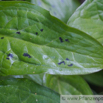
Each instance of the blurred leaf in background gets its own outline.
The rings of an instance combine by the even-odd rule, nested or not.
[[[87,81],[92,84],[103,87],[103,70],[95,73],[94,73],[86,75],[81,76],[84,77],[86,81]]]
[[[49,11],[50,11],[51,15],[52,15],[58,18],[62,21],[66,23],[67,23],[68,20],[74,12],[79,5],[80,7],[80,4],[78,0],[31,0],[31,3],[36,4]]]
[[[51,14],[52,15],[56,17],[62,21],[66,23],[67,23],[68,19],[69,19],[76,9],[76,8],[80,6],[80,2],[77,0],[0,0],[3,1],[28,1],[41,7],[49,11]]]
[[[82,77],[74,75],[74,76],[61,75],[57,75],[43,74],[38,74],[40,75],[35,74],[33,75],[25,75],[24,77],[31,79],[36,82],[40,84],[41,85],[43,85],[50,88],[55,91],[62,95],[91,95],[93,94],[90,87],[89,86]]]
[[[80,6],[74,13],[71,17],[68,22],[68,25],[76,28],[86,33],[94,38],[98,41],[103,45],[103,0],[87,0],[83,3],[84,4]]]
[[[22,79],[6,78],[7,77],[3,78],[2,76],[2,80],[0,77],[0,102],[3,103],[37,103],[35,102],[40,103],[60,103],[60,95],[52,90],[38,84],[30,80],[22,78]]]

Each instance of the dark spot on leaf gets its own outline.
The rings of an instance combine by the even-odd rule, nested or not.
[[[6,59],[8,59],[9,60],[8,56]]]
[[[69,64],[71,65],[67,65],[69,66],[73,66],[73,64]]]
[[[60,36],[59,38],[60,42],[63,42],[63,40]]]
[[[59,65],[63,63],[65,66],[65,62],[63,61],[59,63],[57,64]]]
[[[54,12],[54,15],[56,15],[56,12]]]
[[[51,8],[48,9],[51,10]]]
[[[13,58],[13,54],[10,53],[9,55],[8,53],[8,57]]]
[[[42,3],[39,1],[38,4],[40,7]]]
[[[64,3],[64,0],[61,0],[62,3]]]
[[[69,60],[67,57],[66,60]]]
[[[66,38],[65,41],[69,42],[68,38],[67,40]]]
[[[1,39],[4,39],[4,37],[1,37]]]
[[[19,31],[15,33],[20,34],[21,34]]]
[[[44,29],[39,30],[42,32],[43,30]]]
[[[27,53],[24,53],[23,56],[30,58],[32,57]]]
[[[52,5],[53,8],[55,8],[55,5]]]
[[[34,33],[37,35],[38,35],[38,32]]]

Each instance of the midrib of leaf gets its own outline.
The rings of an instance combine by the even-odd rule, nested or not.
[[[71,34],[69,33],[73,32],[71,33],[75,33],[77,34],[73,34],[74,38],[75,38],[76,42],[71,44],[70,45],[72,48],[73,44],[80,42],[79,43],[83,41],[82,38],[83,40],[83,36],[85,36],[84,40],[91,44],[92,45],[98,44],[94,47],[96,48],[97,46],[97,49],[100,49],[100,47],[102,48],[102,45],[91,37],[78,30],[74,29],[70,27],[67,27],[65,24],[63,25],[62,22],[58,21],[58,19],[53,19],[55,18],[51,16],[47,14],[47,16],[43,15],[41,11],[38,15],[37,11],[38,12],[40,11],[36,9],[38,8],[34,7],[36,8],[35,12],[33,9],[28,8],[31,10],[33,10],[33,12],[32,13],[37,16],[39,16],[37,17],[41,16],[46,19],[46,22],[48,23],[43,23],[45,22],[41,20],[40,22],[39,18],[37,21],[44,26],[47,27],[56,33],[57,33],[57,36],[52,40],[45,41],[47,42],[43,44],[40,43],[42,42],[36,43],[32,41],[31,43],[30,39],[26,40],[25,38],[21,39],[23,38],[16,38],[15,36],[15,40],[19,40],[24,42],[26,46],[27,43],[33,46],[42,47],[42,51],[44,46],[45,47],[48,49],[56,49],[54,50],[58,52],[59,50],[71,52],[87,56],[89,56],[101,59],[102,60],[101,56],[102,56],[101,52],[94,53],[95,54],[97,55],[93,55],[93,53],[91,53],[91,51],[87,50],[88,51],[90,52],[87,54],[83,53],[81,53],[81,51],[78,52],[70,48],[69,49],[69,45],[68,43],[68,48],[64,48],[55,46],[55,44],[51,45],[51,43],[54,43],[52,42],[58,39],[58,37],[65,35],[70,36]],[[20,10],[25,9],[24,11],[26,11],[26,15],[27,15],[27,11],[30,11],[25,7],[18,7],[20,8],[16,7],[18,8],[17,10],[19,11],[19,8]],[[10,37],[10,35],[8,36],[4,36],[10,39],[13,38],[14,40],[14,37]],[[81,36],[77,38],[81,39],[80,41],[75,37],[79,36]],[[49,16],[50,18],[50,19],[49,21],[47,17]],[[80,49],[82,50],[83,49],[82,45]],[[52,24],[52,20],[54,24],[53,25]],[[51,28],[49,25],[52,25]],[[49,67],[47,66],[45,65],[45,67]],[[4,9],[6,10],[9,8]],[[27,28],[30,27],[29,25]],[[60,33],[63,35],[58,34]],[[32,27],[34,25],[33,23]],[[57,67],[59,68],[60,68],[62,67]],[[47,13],[46,10],[45,12]],[[34,20],[35,22],[35,17]],[[56,68],[56,67],[52,67],[55,68]],[[61,23],[62,25],[60,25]],[[75,44],[74,46],[76,46]],[[13,49],[12,47],[11,49]],[[75,49],[77,49],[76,47]],[[103,51],[103,50],[100,50],[102,51]],[[33,62],[32,64],[34,64]],[[28,18],[27,19],[28,21]],[[55,26],[56,25],[58,26]],[[16,33],[16,30],[15,31]],[[81,34],[82,33],[84,34]],[[34,37],[35,39],[35,36]],[[49,38],[50,40],[50,37]],[[74,39],[73,40],[74,42]],[[90,45],[89,46],[90,48]],[[99,54],[100,53],[100,56]],[[30,65],[30,62],[29,63]],[[98,64],[99,66],[99,63]]]
[[[49,48],[60,49],[61,50],[69,51],[65,49],[62,49],[62,48],[57,48],[57,47],[54,47],[49,45],[52,42],[57,39],[58,39],[58,37],[55,39],[44,45],[37,44],[35,43],[35,45],[37,45],[37,46],[44,46],[44,47],[46,46],[46,47],[49,47]],[[7,37],[7,38],[13,38],[14,39],[15,38],[15,39],[21,40],[25,42],[30,43],[33,45],[34,43],[30,41],[26,41],[27,40],[21,39],[21,38],[16,38],[17,37],[7,36],[6,34],[5,36],[0,34],[1,36]],[[88,56],[88,55],[85,54],[82,54],[71,50],[69,50],[70,52],[72,52],[72,53],[77,53],[77,54],[85,55]],[[91,57],[97,58],[97,57],[94,56]],[[66,35],[66,34],[61,34],[61,35]],[[12,48],[13,52],[16,54]],[[3,52],[3,51],[0,51]],[[101,59],[101,56],[100,59]],[[9,43],[10,43],[10,42]],[[99,57],[98,58],[99,58]]]
[[[22,39],[16,38],[15,39],[20,40],[20,41],[23,41],[27,43],[31,43],[32,45],[37,45],[37,46],[44,46],[44,47],[51,48],[55,49],[57,53],[62,57],[61,55],[58,53],[56,49],[58,49],[58,51],[60,50],[68,51],[68,50],[65,50],[60,48],[54,48],[54,47],[50,47],[46,45],[39,45],[39,44],[35,44],[28,41],[26,41]],[[29,61],[28,62],[25,61],[26,63],[40,66],[40,65],[43,66],[43,65],[40,64],[30,63]],[[9,44],[13,52],[17,55],[14,50],[13,50],[9,40],[8,40]],[[10,37],[10,36],[3,36],[8,38],[13,38],[14,39],[14,37]],[[19,58],[19,61],[22,61],[22,60],[20,60],[20,58],[18,57]],[[73,55],[74,52],[71,51]],[[45,51],[43,51],[45,55]],[[78,53],[76,52],[77,54],[80,54],[80,53]],[[93,58],[97,58],[97,57],[93,57]],[[0,52],[4,53],[3,51]],[[84,54],[81,54],[81,55],[84,55]],[[7,53],[5,53],[6,55]],[[88,55],[86,55],[87,57]],[[53,60],[52,61],[54,62]],[[73,56],[74,57],[74,56]],[[50,58],[51,59],[51,58]],[[101,59],[101,58],[100,58]],[[75,61],[75,60],[74,60]],[[24,61],[23,61],[24,62]],[[89,63],[89,62],[88,62]],[[99,64],[99,63],[98,63]],[[46,66],[46,65],[45,66]]]
[[[36,11],[36,13],[38,12],[38,14],[41,14],[37,16],[41,16],[47,20],[48,20],[48,22],[52,24],[52,22],[46,16],[44,16],[44,14],[42,14],[42,12],[39,12],[37,11],[37,9],[35,10],[30,8],[29,9],[31,9],[31,11],[33,11],[32,13],[34,13],[36,16],[37,14],[34,13],[34,11]],[[72,27],[68,27],[64,24],[65,27],[66,27],[66,30],[67,30],[67,28],[68,28],[68,32],[73,32],[73,30],[70,30],[70,29],[74,29]],[[63,30],[63,32],[65,32],[65,30],[61,27],[61,25],[58,26],[60,30],[60,29]],[[58,29],[54,30],[54,29],[49,29],[55,31],[55,32],[60,33],[56,31]],[[47,26],[41,22],[38,23],[42,23],[44,26],[48,27],[48,25]],[[26,27],[27,28],[31,26],[36,25],[36,24],[30,25],[30,26]],[[88,36],[95,40],[97,39],[95,39],[90,36]],[[30,11],[30,10],[29,10],[26,7],[27,11]],[[53,22],[54,25],[57,25],[57,24],[55,24],[55,22]],[[19,30],[24,30],[25,28],[22,29],[19,29]],[[98,44],[99,44],[102,46],[97,40]],[[25,11],[25,10],[21,10],[21,11]],[[27,20],[31,18],[27,18]],[[57,39],[58,37],[53,40]],[[19,9],[17,11],[20,11]],[[51,26],[51,28],[54,26]],[[85,33],[81,31],[80,32]],[[60,36],[64,34],[59,35]],[[24,8],[23,6],[22,8]],[[1,11],[3,11],[2,9]],[[55,18],[54,16],[53,18]],[[12,29],[10,29],[11,31]],[[8,10],[8,8],[7,9]],[[39,21],[39,19],[38,20]],[[18,7],[19,8],[19,7]],[[12,9],[12,8],[11,9]],[[6,10],[6,9],[5,9]],[[52,17],[52,16],[51,16]],[[23,17],[24,18],[24,17]],[[62,22],[63,23],[63,22]],[[49,26],[50,27],[50,26]],[[9,28],[8,28],[9,29]],[[14,29],[13,29],[14,30]],[[78,30],[79,31],[79,30]],[[75,32],[75,31],[74,31]],[[65,33],[64,33],[65,34]],[[81,35],[82,36],[82,35]]]

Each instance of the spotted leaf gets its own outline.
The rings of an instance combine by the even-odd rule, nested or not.
[[[97,41],[85,33],[81,31],[71,27],[69,27],[63,23],[58,19],[50,15],[49,12],[43,9],[38,6],[25,2],[18,2],[14,1],[16,2],[0,2],[0,55],[0,75],[12,75],[33,74],[37,74],[47,72],[45,73],[54,74],[61,74],[68,75],[81,74],[85,74],[95,72],[100,70],[103,69],[103,48],[101,44]],[[7,55],[12,54],[12,57]]]

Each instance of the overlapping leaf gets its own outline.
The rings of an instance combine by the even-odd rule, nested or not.
[[[46,75],[45,78],[45,80],[43,84],[48,87],[56,91],[62,95],[92,95],[92,92],[90,88],[86,82],[79,76],[60,76]]]
[[[59,94],[51,90],[36,83],[27,79],[14,79],[10,78],[8,79],[4,79],[0,80],[0,102],[3,103],[37,103],[35,102],[40,103],[60,103],[60,99]]]
[[[78,1],[79,0],[31,0],[31,4],[32,3],[36,4],[49,11],[50,11],[51,15],[52,15],[58,18],[64,22],[67,23],[68,20],[73,13],[80,4]]]
[[[25,0],[25,1],[28,1],[41,7],[49,11],[51,14],[52,15],[58,18],[64,22],[67,23],[68,20],[73,13],[80,4],[78,1],[79,0]],[[9,0],[10,1],[24,1],[24,0]],[[7,0],[0,0],[3,1],[9,1]]]
[[[84,33],[76,29],[67,26],[57,19],[49,14],[49,12],[35,5],[30,4],[25,2],[18,2],[14,1],[16,2],[0,2],[0,74],[3,75],[14,75],[27,74],[31,74],[36,73],[34,74],[42,73],[46,72],[52,74],[65,74],[69,75],[76,74],[85,74],[98,71],[102,69],[103,67],[103,49],[101,44],[91,37]]]
[[[102,86],[103,88],[103,81],[102,83],[103,79],[103,70],[101,71],[99,71],[99,72],[86,75],[83,76],[86,80],[87,81],[92,84],[99,86]]]
[[[73,75],[75,76],[62,75],[64,76],[58,75],[42,74],[32,74],[34,75],[29,75],[23,76],[30,79],[36,82],[41,85],[43,85],[52,89],[62,95],[91,95],[93,94],[90,88],[83,78],[79,76]]]
[[[102,44],[103,44],[103,0],[86,0],[84,4],[76,10],[76,11],[69,20],[68,23],[68,25],[79,29],[85,32],[90,35],[97,40]]]

